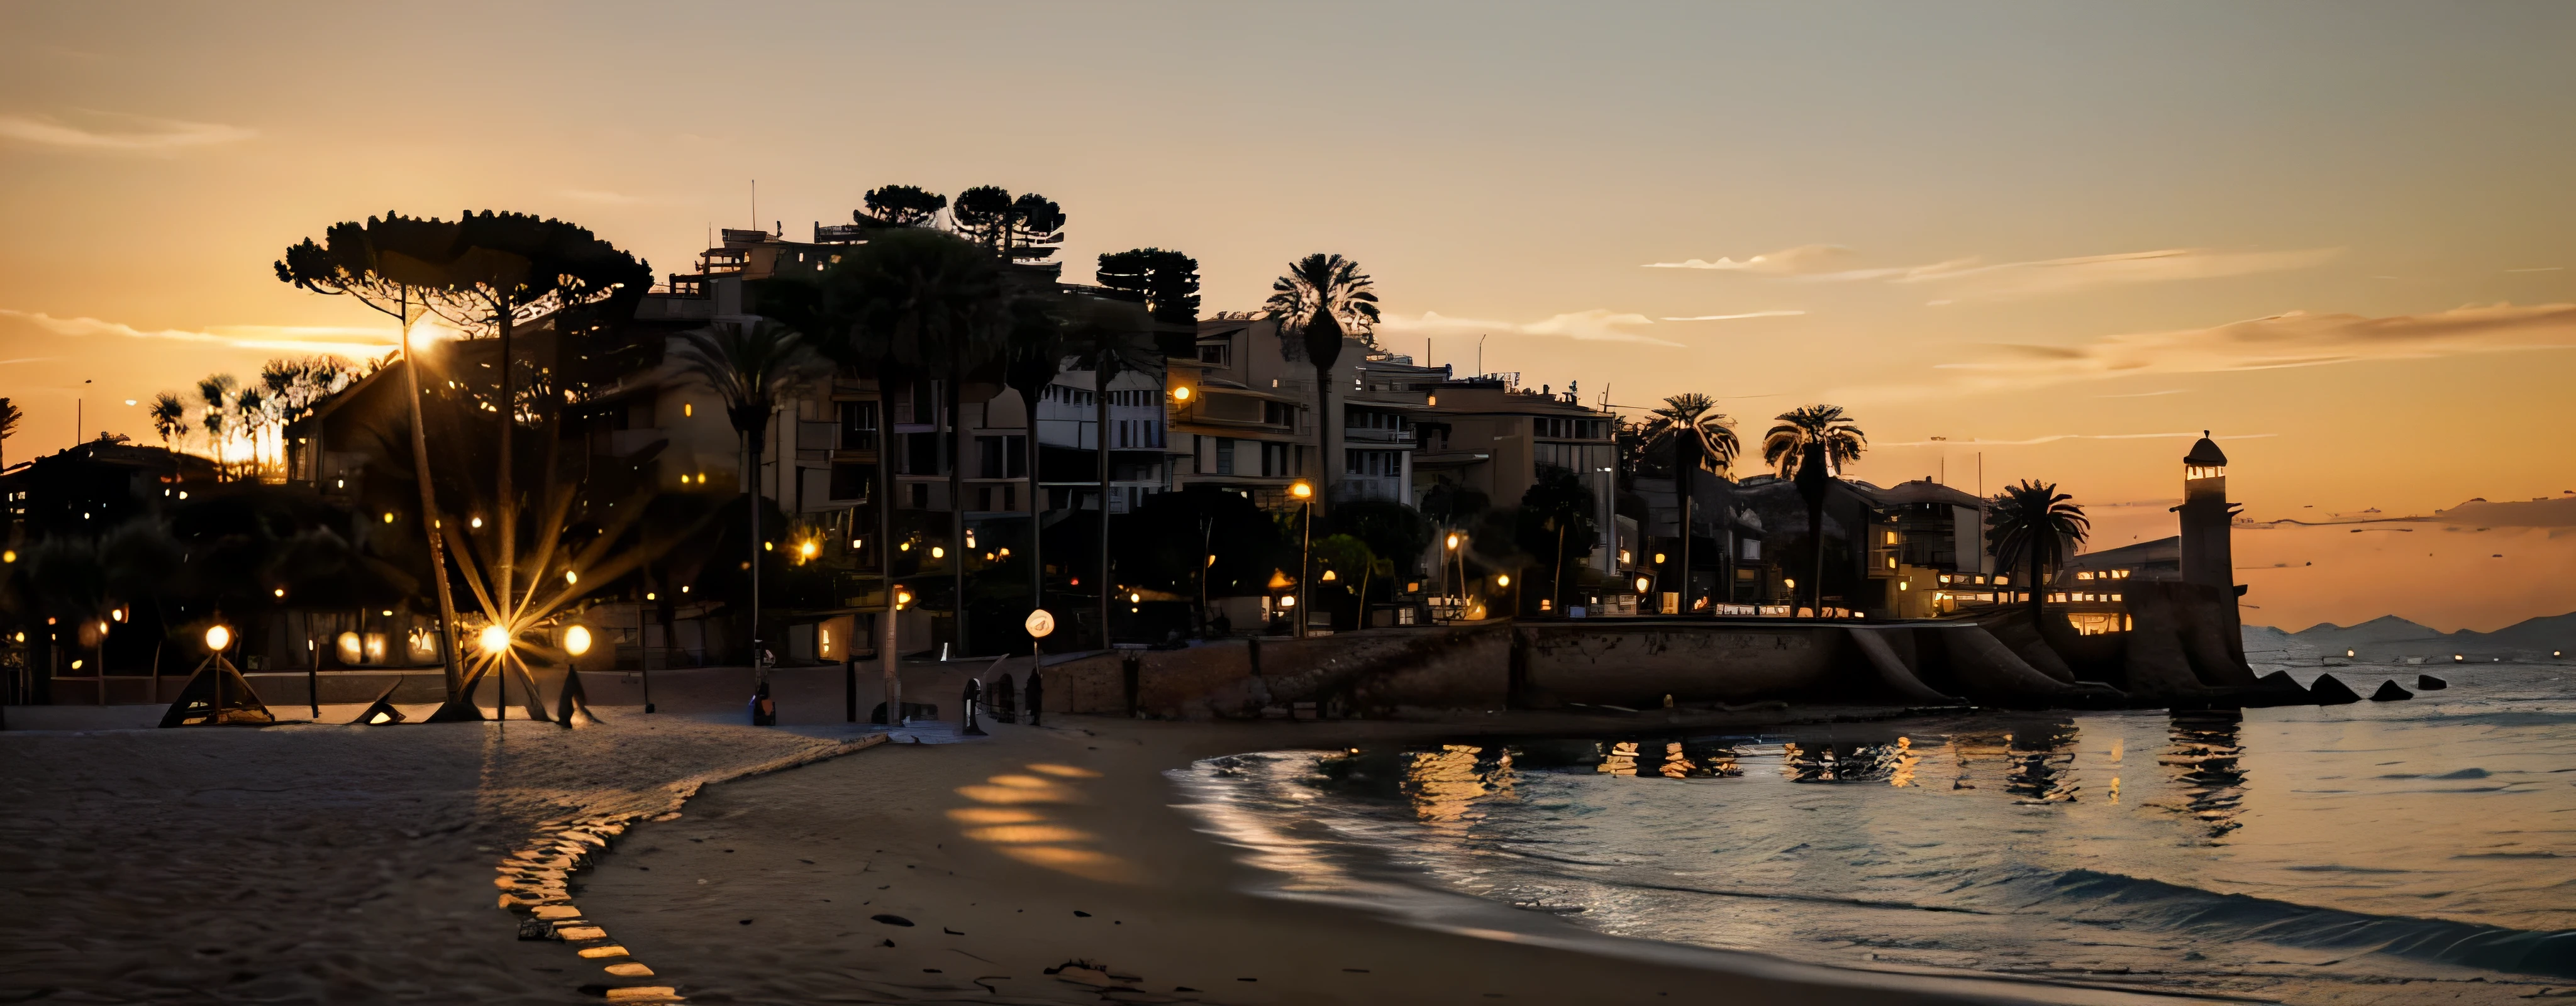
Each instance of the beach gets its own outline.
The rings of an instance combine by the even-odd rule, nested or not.
[[[661,994],[697,1002],[985,1001],[990,1002],[1663,1002],[1721,992],[1738,1001],[2097,1001],[2124,997],[2034,984],[1921,981],[1591,935],[1541,916],[1499,910],[1491,927],[1416,925],[1342,903],[1255,895],[1264,877],[1175,804],[1171,773],[1203,758],[1259,748],[1391,741],[1457,730],[1459,723],[1157,723],[1069,717],[1043,727],[989,725],[990,737],[959,742],[952,723],[896,733],[904,742],[857,750],[862,729],[826,722],[773,730],[737,725],[723,708],[675,712],[628,706],[601,706],[603,724],[283,725],[265,728],[16,730],[0,734],[7,882],[0,894],[0,1002],[571,1002]],[[555,939],[521,939],[521,917],[495,904],[496,871],[572,822],[613,836],[562,884],[582,913],[625,951],[604,964]],[[644,974],[610,972],[608,966],[649,961]]]

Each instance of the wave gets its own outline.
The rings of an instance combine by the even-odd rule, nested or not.
[[[2214,940],[2256,940],[2282,946],[2383,954],[2487,970],[2556,977],[2576,977],[2576,930],[2541,932],[2443,920],[2363,914],[2236,894],[2224,894],[2191,887],[2080,868],[2057,875],[2051,883],[2050,901],[2117,905],[2124,924],[2144,921]]]

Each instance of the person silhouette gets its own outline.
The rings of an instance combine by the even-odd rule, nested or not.
[[[758,684],[756,691],[749,704],[751,726],[776,726],[776,708],[768,681],[763,681]]]

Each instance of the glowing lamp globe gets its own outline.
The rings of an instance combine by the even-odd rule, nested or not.
[[[1303,480],[1293,483],[1290,489],[1290,494],[1294,497],[1301,500],[1312,498],[1313,493],[1313,487]]]
[[[579,656],[588,652],[592,644],[592,635],[586,627],[579,625],[573,625],[567,629],[564,635],[564,648],[570,655]]]
[[[509,645],[509,634],[505,629],[497,625],[488,625],[479,632],[478,641],[480,647],[486,654],[497,655],[507,650]]]
[[[204,635],[204,641],[210,651],[221,651],[227,648],[232,638],[230,630],[226,627],[221,625],[216,625],[208,628]]]

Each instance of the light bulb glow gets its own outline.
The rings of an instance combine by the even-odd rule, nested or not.
[[[1511,579],[1509,575],[1506,574],[1502,575],[1497,575],[1496,580],[1498,586],[1507,587],[1510,585]]]
[[[579,625],[573,625],[566,630],[564,636],[564,648],[570,655],[579,656],[588,652],[592,644],[592,635],[586,627]]]
[[[508,631],[496,624],[484,627],[479,634],[478,642],[482,650],[488,655],[498,655],[507,650],[510,642]]]
[[[573,585],[578,583],[579,578],[577,572],[572,570],[567,570],[564,574],[564,579],[568,585]]]
[[[1313,495],[1313,487],[1308,483],[1301,480],[1292,484],[1290,488],[1290,494],[1294,497],[1301,500],[1308,499]]]
[[[216,625],[208,628],[204,635],[204,640],[209,650],[219,652],[227,648],[231,640],[231,632],[226,626]]]
[[[930,551],[932,559],[940,559],[944,558],[945,552],[944,547],[938,546],[933,546]]]
[[[1447,536],[1446,541],[1447,548],[1454,550],[1460,545],[1460,536],[1454,533]]]

